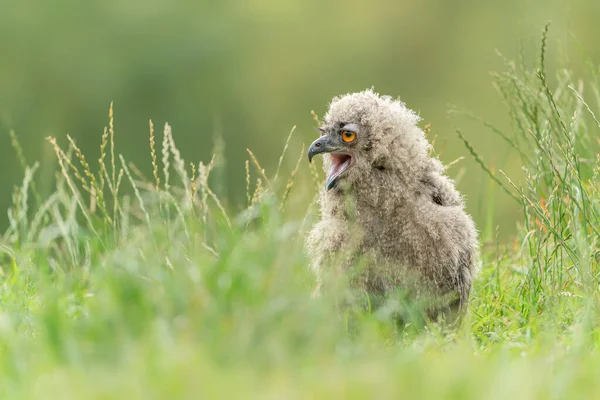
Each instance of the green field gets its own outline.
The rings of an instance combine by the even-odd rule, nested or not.
[[[177,147],[187,146],[169,126],[151,127],[148,139],[135,145],[146,154],[146,165],[137,167],[120,155],[121,136],[111,110],[104,134],[97,138],[101,151],[82,152],[75,141],[62,135],[47,140],[58,161],[55,171],[43,171],[56,183],[40,182],[39,164],[26,159],[28,143],[12,135],[14,155],[23,169],[23,182],[13,190],[8,229],[0,240],[0,398],[88,399],[129,398],[330,398],[533,399],[597,398],[600,394],[600,92],[599,69],[591,61],[579,71],[546,67],[545,40],[528,60],[505,61],[505,71],[492,77],[512,125],[505,131],[478,120],[479,128],[506,144],[524,169],[522,176],[507,176],[486,162],[459,124],[455,134],[465,143],[462,152],[488,178],[483,191],[504,191],[522,214],[514,237],[501,241],[492,225],[480,226],[482,245],[481,272],[475,283],[469,309],[461,328],[453,330],[431,325],[419,330],[411,323],[399,330],[385,310],[339,309],[335,303],[340,289],[312,299],[313,280],[303,248],[303,236],[318,217],[314,197],[323,180],[321,170],[306,162],[304,148],[282,138],[272,169],[265,171],[252,151],[246,152],[247,164],[228,161],[227,166],[246,175],[246,207],[238,209],[221,197],[223,148],[215,146],[213,159],[184,161]],[[493,221],[496,205],[488,200],[485,215]],[[455,178],[460,171],[460,161],[447,170]],[[55,187],[50,195],[41,195],[40,185]],[[313,179],[296,180],[300,172]]]

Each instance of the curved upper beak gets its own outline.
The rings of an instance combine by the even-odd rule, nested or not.
[[[325,135],[315,140],[310,146],[308,150],[308,159],[310,163],[313,157],[318,154],[323,153],[330,153],[339,150],[339,146],[333,142],[331,136]]]

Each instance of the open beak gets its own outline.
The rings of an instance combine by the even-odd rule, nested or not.
[[[325,153],[331,153],[332,166],[325,185],[327,190],[329,190],[335,186],[343,172],[354,164],[352,158],[348,153],[343,152],[343,148],[333,142],[331,136],[322,136],[312,143],[308,150],[308,158],[310,163],[313,157],[318,154]]]
[[[339,146],[334,143],[333,142],[331,137],[327,135],[320,137],[313,142],[310,146],[308,150],[308,158],[309,162],[312,162],[313,157],[318,154],[325,153],[330,153],[335,151],[340,150]]]

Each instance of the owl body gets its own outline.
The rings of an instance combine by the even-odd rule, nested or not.
[[[307,248],[312,260],[311,265],[320,283],[328,272],[348,274],[351,285],[361,291],[384,298],[400,293],[410,301],[424,303],[427,316],[434,318],[447,311],[462,313],[466,307],[473,280],[478,250],[477,234],[474,223],[464,209],[464,201],[451,180],[445,176],[442,164],[435,158],[430,157],[430,146],[418,125],[419,117],[402,103],[368,90],[333,99],[322,127],[322,137],[316,140],[309,150],[309,158],[324,152],[324,170],[329,174],[326,187],[321,191],[319,200],[321,219],[313,228],[307,239]]]

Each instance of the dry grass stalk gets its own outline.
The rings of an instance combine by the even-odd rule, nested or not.
[[[154,126],[152,120],[149,121],[150,140],[151,160],[152,158],[153,175],[155,179],[156,189],[158,192],[160,189],[160,179],[158,171],[157,155],[156,154],[155,143]]]

